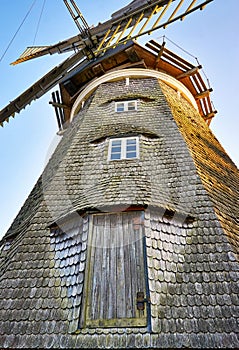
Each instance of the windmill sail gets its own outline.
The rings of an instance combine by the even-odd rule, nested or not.
[[[30,46],[32,47],[27,47],[24,52],[20,55],[19,60],[24,60],[25,57],[34,58],[36,54],[37,55],[39,56],[39,52],[46,50],[49,46]]]
[[[15,113],[18,113],[34,100],[38,99],[42,96],[57,84],[73,66],[80,61],[84,57],[83,53],[80,51],[67,59],[59,65],[55,67],[15,99],[11,102],[4,108],[0,112],[0,125],[3,126],[3,122],[8,120],[10,116],[13,117],[15,116]]]
[[[38,57],[48,54],[62,53],[74,50],[84,49],[86,56],[90,57],[101,53],[109,48],[145,34],[166,26],[171,23],[177,20],[183,20],[189,14],[199,9],[203,9],[208,4],[214,0],[199,1],[195,0],[136,0],[111,15],[111,19],[103,23],[99,23],[96,27],[87,28],[78,35],[65,40],[53,45],[40,48],[37,47],[29,48],[15,61],[11,63],[13,65]]]

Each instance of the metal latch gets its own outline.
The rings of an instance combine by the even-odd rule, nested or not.
[[[145,298],[144,296],[144,292],[137,292],[137,300],[136,298],[137,305],[137,309],[140,310],[144,310],[145,308],[145,303],[150,303],[150,299],[149,298]]]

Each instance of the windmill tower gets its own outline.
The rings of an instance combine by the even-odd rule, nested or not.
[[[180,347],[197,348],[238,347],[238,326],[237,322],[238,292],[238,170],[209,129],[209,124],[215,113],[210,100],[210,94],[200,74],[200,67],[193,65],[154,40],[150,40],[144,47],[135,42],[134,38],[164,26],[205,6],[209,1],[189,1],[183,11],[178,13],[184,1],[135,1],[113,14],[110,20],[90,29],[74,1],[65,2],[80,32],[77,36],[50,47],[28,48],[17,62],[51,53],[77,49],[65,62],[51,71],[0,112],[1,123],[58,83],[60,88],[51,95],[62,139],[32,191],[1,243],[0,282],[0,348],[176,348]],[[170,10],[166,23],[161,21]]]

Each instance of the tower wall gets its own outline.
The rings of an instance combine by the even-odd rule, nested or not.
[[[189,150],[197,169],[197,171],[213,205],[218,218],[231,243],[235,246],[235,253],[238,247],[238,241],[239,223],[237,219],[239,211],[239,202],[238,169],[227,154],[222,146],[201,118],[197,118],[197,113],[188,105],[183,103],[173,89],[161,82],[162,89],[171,108],[175,120],[183,137],[187,144]]]
[[[234,254],[232,242],[218,216],[225,216],[236,233],[235,219],[231,224],[230,218],[236,215],[219,209],[224,208],[223,197],[215,196],[209,184],[213,159],[210,152],[217,150],[217,162],[227,162],[236,178],[236,169],[206,125],[202,124],[199,113],[181,96],[171,88],[154,78],[138,78],[132,77],[127,86],[125,79],[103,83],[89,97],[65,134],[48,164],[38,184],[23,207],[11,232],[16,232],[20,222],[26,224],[5,253],[2,262],[0,311],[1,347],[66,347],[132,348],[199,347],[238,347],[236,316],[238,263]],[[146,327],[79,327],[79,322],[84,312],[90,247],[89,242],[91,213],[125,212],[139,209],[144,212],[145,248],[146,273],[150,299],[148,310],[148,323]],[[122,137],[139,135],[139,158],[134,160],[108,161],[109,140],[113,137]],[[114,106],[116,101],[134,99],[138,101],[138,111],[117,113]],[[211,162],[209,168],[209,160],[203,165],[206,148]],[[34,198],[38,198],[38,202],[31,208]]]

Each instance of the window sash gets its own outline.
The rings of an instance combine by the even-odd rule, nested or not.
[[[112,160],[131,159],[135,159],[139,157],[139,138],[137,137],[131,137],[127,138],[110,139],[109,148],[108,160]]]
[[[135,111],[137,110],[137,100],[131,100],[127,101],[123,101],[115,102],[115,111],[118,112]]]

